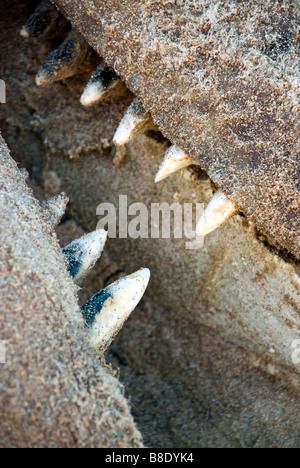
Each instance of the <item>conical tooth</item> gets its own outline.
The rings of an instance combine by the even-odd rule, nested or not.
[[[52,231],[58,226],[61,220],[65,213],[66,207],[69,201],[69,199],[63,191],[60,195],[55,196],[48,200],[42,202],[41,205],[44,212],[44,215],[48,222],[50,223]]]
[[[40,3],[37,7],[35,11],[30,17],[20,31],[20,35],[25,38],[32,37],[44,37],[49,35],[52,31],[56,30],[59,25],[63,20],[62,16],[54,5],[49,0],[45,0]]]
[[[24,38],[29,38],[31,34],[30,35],[29,29],[27,25],[27,24],[23,26],[20,31],[20,36],[22,36]]]
[[[116,74],[112,68],[102,64],[103,65],[99,65],[95,72],[89,81],[81,97],[80,101],[83,106],[90,106],[95,104],[100,101],[114,88],[121,82],[120,78]]]
[[[147,287],[150,277],[150,271],[145,268],[139,270],[132,275],[122,278],[98,293],[94,296],[81,308],[85,323],[86,328],[89,334],[90,343],[93,348],[98,349],[105,350],[122,327],[124,323],[140,301]]]
[[[207,206],[199,221],[197,225],[197,236],[203,236],[211,232],[222,225],[227,221],[239,211],[236,205],[231,201],[227,197],[221,190],[218,190],[213,197]]]
[[[55,50],[50,54],[39,70],[36,79],[36,83],[38,86],[45,85],[61,80],[74,76],[78,72],[86,57],[89,49],[89,45],[81,35],[74,29],[69,34],[65,41]]]
[[[155,178],[156,183],[166,178],[172,174],[194,163],[191,160],[178,146],[172,145],[167,151],[157,174]]]
[[[107,232],[104,230],[96,230],[74,241],[63,249],[63,253],[68,263],[68,270],[73,279],[76,284],[80,285],[93,268],[98,259],[99,259],[104,248],[107,237]]]
[[[130,105],[121,121],[117,130],[114,136],[113,141],[116,146],[120,146],[125,144],[132,140],[135,137],[154,127],[151,116],[149,113],[144,110],[141,100],[139,98],[135,98],[131,105]]]

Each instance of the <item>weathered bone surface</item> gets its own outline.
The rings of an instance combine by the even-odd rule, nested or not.
[[[105,245],[107,237],[107,232],[103,230],[96,230],[80,238],[73,241],[62,250],[68,266],[68,270],[75,283],[76,284],[80,285],[92,270],[94,266],[100,257]]]
[[[270,242],[287,249],[299,258],[300,250],[299,149],[296,144],[299,125],[297,98],[299,59],[297,48],[298,2],[254,0],[242,3],[234,0],[222,3],[212,0],[192,0],[188,2],[112,0],[104,2],[95,2],[91,0],[54,0],[62,11],[81,32],[93,47],[141,99],[163,134],[176,144],[207,172],[211,178],[226,194],[268,238]]]
[[[21,161],[31,166],[30,152],[23,153],[23,147],[33,140],[31,149],[36,151],[36,158],[42,158],[43,182],[51,195],[65,190],[71,198],[70,208],[73,215],[87,231],[95,230],[96,210],[98,203],[107,201],[118,207],[118,194],[128,194],[128,203],[143,202],[148,208],[154,201],[165,202],[174,201],[175,195],[179,202],[194,201],[208,203],[213,194],[209,180],[194,178],[190,172],[184,170],[155,185],[153,180],[166,151],[167,146],[144,136],[138,137],[128,145],[126,159],[121,166],[113,167],[109,143],[132,98],[103,101],[97,109],[85,110],[79,103],[80,96],[88,79],[84,76],[44,88],[34,87],[33,76],[48,51],[39,54],[40,44],[32,41],[30,54],[27,42],[16,34],[12,24],[8,44],[2,41],[1,48],[17,59],[2,65],[2,76],[9,83],[10,77],[14,76],[14,90],[6,106],[1,107],[1,117],[11,148]],[[203,249],[196,251],[186,251],[184,239],[178,241],[118,239],[107,244],[108,250],[125,270],[134,271],[140,267],[139,259],[144,258],[153,274],[148,294],[152,294],[159,306],[168,308],[177,314],[186,316],[186,310],[191,321],[213,328],[224,338],[234,344],[254,351],[280,365],[291,367],[293,373],[298,370],[291,360],[291,343],[296,339],[299,326],[299,278],[292,264],[288,264],[268,251],[262,243],[257,241],[256,232],[253,225],[248,226],[243,218],[237,216],[224,226],[208,236]],[[42,147],[38,146],[33,137],[36,132],[43,141]],[[16,7],[15,17],[9,17],[10,23],[17,22],[18,16]],[[28,102],[28,106],[19,106],[23,102]],[[32,76],[23,71],[32,70]],[[8,12],[11,13],[11,6],[8,2]]]
[[[292,362],[292,342],[299,337],[299,277],[292,264],[286,263],[257,240],[255,229],[242,216],[237,216],[208,237],[202,250],[188,252],[184,247],[184,242],[122,239],[108,244],[108,250],[119,263],[114,267],[103,257],[89,277],[89,295],[85,287],[80,293],[86,302],[98,289],[112,282],[111,276],[122,267],[132,271],[140,266],[140,258],[144,259],[153,271],[150,295],[160,306],[154,309],[147,303],[142,314],[133,314],[113,345],[112,355],[116,366],[121,367],[121,376],[133,406],[134,416],[149,446],[185,447],[210,446],[299,447],[299,398],[288,395],[292,385],[299,386],[299,367]],[[44,88],[34,87],[34,74],[53,47],[19,38],[19,29],[33,9],[26,3],[6,0],[0,28],[1,77],[7,81],[9,98],[6,105],[0,107],[1,123],[15,158],[25,164],[31,175],[39,177],[51,196],[65,190],[70,198],[70,213],[87,230],[95,229],[96,205],[105,199],[117,205],[119,193],[127,193],[130,201],[149,203],[168,200],[209,202],[212,196],[211,184],[203,175],[197,176],[194,170],[184,170],[155,186],[152,181],[166,150],[166,146],[142,135],[128,145],[126,158],[118,168],[113,166],[109,143],[130,101],[110,99],[91,110],[82,109],[78,100],[90,76],[78,77]],[[60,227],[70,236],[62,246],[84,234],[70,235],[69,222]],[[283,383],[288,390],[282,390],[278,381]],[[49,412],[43,421],[49,422]]]
[[[50,225],[53,232],[57,226],[58,226],[62,218],[65,213],[66,207],[69,201],[69,200],[65,193],[62,193],[56,196],[55,196],[48,200],[43,201],[41,204],[43,211],[43,215]]]
[[[142,446],[141,437],[134,424],[125,399],[122,395],[120,386],[114,378],[105,371],[91,354],[85,344],[85,334],[72,280],[68,276],[56,237],[48,235],[49,228],[46,224],[41,207],[27,186],[16,164],[11,158],[2,137],[0,137],[0,195],[1,217],[0,274],[0,296],[1,300],[0,339],[6,342],[6,363],[1,365],[0,383],[1,403],[0,447],[119,447]]]

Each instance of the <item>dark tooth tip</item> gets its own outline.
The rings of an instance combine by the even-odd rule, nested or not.
[[[88,44],[85,41],[76,31],[72,30],[65,41],[55,50],[51,52],[39,70],[36,79],[37,85],[45,85],[74,76],[78,71],[86,58],[89,48]]]
[[[34,37],[32,38],[44,37],[56,30],[64,19],[55,6],[49,0],[45,0],[40,3],[37,7],[34,13],[30,16],[25,25],[21,30],[21,35],[24,37]]]

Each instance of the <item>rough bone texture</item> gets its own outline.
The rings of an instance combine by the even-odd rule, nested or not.
[[[67,273],[56,237],[48,235],[49,227],[43,219],[40,206],[25,183],[25,177],[11,158],[3,140],[0,136],[0,177],[1,233],[0,258],[0,295],[1,301],[0,338],[6,342],[6,363],[1,365],[0,391],[1,395],[1,409],[0,447],[142,447],[141,436],[135,427],[119,383],[101,367],[85,344],[85,337],[80,313],[77,304],[75,287]]]
[[[152,278],[146,297],[159,305],[155,308],[148,302],[133,314],[110,350],[114,364],[120,368],[120,378],[125,385],[135,419],[147,445],[154,447],[299,447],[299,392],[293,395],[293,388],[299,388],[299,365],[292,364],[292,341],[300,336],[299,277],[293,265],[285,262],[258,240],[253,226],[241,216],[237,216],[207,238],[203,250],[188,252],[184,246],[185,240],[110,239],[105,250],[118,261],[114,266],[105,253],[80,292],[81,303],[116,279],[123,269],[130,273],[142,265],[151,267]],[[87,110],[80,105],[79,98],[92,72],[43,88],[37,88],[33,81],[40,65],[59,42],[26,41],[17,34],[36,3],[7,0],[1,8],[0,75],[7,83],[8,97],[6,105],[0,106],[0,125],[15,159],[28,169],[30,175],[48,191],[47,198],[65,190],[70,198],[68,213],[88,232],[96,227],[96,206],[103,201],[118,205],[118,194],[128,194],[129,202],[144,202],[147,206],[154,202],[208,202],[212,196],[211,183],[201,171],[185,170],[156,185],[152,182],[168,145],[141,135],[124,149],[126,156],[116,169],[112,162],[111,139],[133,95],[107,99],[94,108]],[[85,233],[72,228],[74,220],[61,225],[58,233],[64,232],[62,247]],[[11,408],[14,415],[18,409],[17,405]],[[50,409],[45,420],[49,425]],[[22,376],[16,375],[15,382]]]
[[[297,93],[299,89],[297,71],[299,67],[298,44],[299,19],[297,13],[298,1],[248,1],[186,0],[182,1],[140,0],[109,0],[104,2],[89,0],[55,0],[55,2],[92,45],[127,83],[130,89],[141,97],[145,106],[164,135],[188,153],[191,158],[206,170],[211,178],[240,208],[273,243],[287,249],[300,258],[299,146],[297,149],[297,136],[299,125]]]

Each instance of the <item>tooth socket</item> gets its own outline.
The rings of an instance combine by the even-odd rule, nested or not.
[[[105,66],[100,66],[96,71],[92,77],[88,84],[101,83],[103,89],[107,89],[113,84],[120,79],[113,69],[113,68]]]

